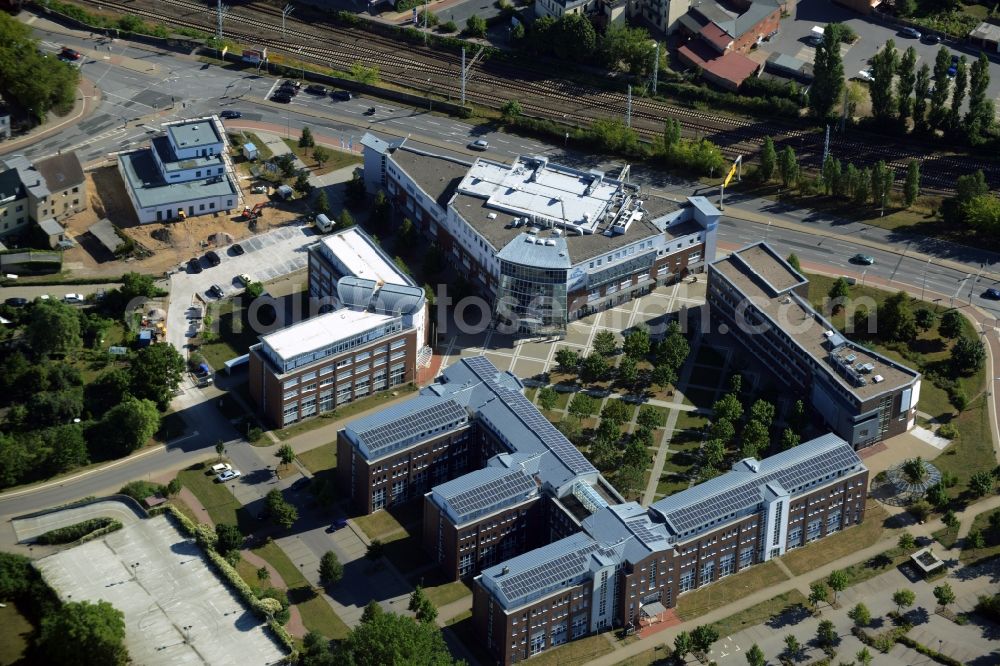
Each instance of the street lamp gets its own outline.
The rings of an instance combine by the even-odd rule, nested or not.
[[[139,561],[134,563],[130,565],[130,566],[132,570],[132,578],[134,581],[137,577],[137,570],[140,565]]]
[[[929,271],[929,266],[933,257],[928,257],[923,274],[923,278],[921,294],[921,300],[925,299],[924,298],[925,286],[926,288],[927,275]]]

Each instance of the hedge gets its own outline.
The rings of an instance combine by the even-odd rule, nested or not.
[[[51,530],[40,535],[36,539],[37,543],[48,545],[72,543],[85,538],[89,540],[117,530],[123,527],[122,523],[118,520],[106,517],[98,517],[68,526]]]
[[[963,666],[963,662],[934,650],[918,642],[907,636],[902,635],[896,641],[946,666]]]

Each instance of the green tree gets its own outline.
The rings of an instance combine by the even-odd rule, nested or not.
[[[39,640],[41,651],[50,664],[76,664],[100,666],[124,665],[130,661],[125,644],[125,629],[124,614],[106,601],[83,602],[68,602],[46,613],[42,619]]]
[[[617,343],[614,335],[611,331],[603,330],[596,334],[593,343],[593,351],[605,357],[609,357],[617,353]]]
[[[72,307],[54,299],[36,301],[30,312],[24,332],[26,341],[34,354],[42,357],[57,354],[67,354],[81,347],[80,322],[78,314]]]
[[[765,666],[767,660],[763,652],[755,642],[745,655],[748,666]]]
[[[616,483],[616,487],[620,489],[623,496],[627,497],[633,495],[639,488],[643,482],[645,472],[644,467],[640,467],[627,465],[623,465],[618,471],[615,477]]]
[[[589,18],[583,14],[566,13],[557,19],[550,32],[549,46],[555,56],[560,59],[569,60],[580,58],[586,59],[595,52],[597,43],[597,34]]]
[[[801,266],[800,261],[796,254],[792,253],[786,258],[786,262],[796,271],[801,272],[802,270]]]
[[[985,344],[982,340],[963,336],[957,340],[951,351],[951,363],[954,373],[961,375],[972,375],[983,368],[987,356]]]
[[[617,372],[619,380],[626,386],[631,387],[635,385],[639,375],[638,366],[635,358],[628,356],[623,356],[619,363]]]
[[[719,439],[711,439],[705,443],[702,451],[706,463],[715,468],[719,468],[724,461],[726,453],[725,442]]]
[[[671,322],[664,338],[657,346],[656,355],[656,360],[657,364],[667,364],[675,370],[679,370],[686,360],[690,352],[690,346],[680,329],[679,325],[675,322]]]
[[[674,154],[681,144],[681,126],[678,119],[667,118],[664,127],[664,150],[669,157]],[[765,147],[767,144],[767,139],[765,139]]]
[[[856,653],[856,658],[860,666],[871,666],[873,660],[873,656],[868,648],[869,647],[861,647],[863,648]]]
[[[346,229],[354,226],[356,223],[350,211],[346,207],[342,209],[337,218],[337,224],[339,229]]]
[[[576,418],[581,419],[591,416],[597,410],[597,401],[586,393],[578,392],[573,397],[568,406],[568,413]]]
[[[129,373],[131,394],[136,397],[151,400],[163,411],[167,408],[182,379],[185,367],[184,359],[174,346],[166,342],[160,342],[144,347],[130,357]]]
[[[604,356],[598,353],[593,353],[584,358],[581,368],[581,375],[584,380],[589,382],[598,381],[606,375],[608,371],[608,364]]]
[[[321,583],[325,586],[332,586],[338,584],[343,577],[344,569],[337,556],[333,551],[326,551],[321,557],[319,565],[319,578]]]
[[[738,398],[732,393],[728,393],[714,403],[712,408],[716,419],[726,419],[732,422],[737,422],[742,418],[743,412],[743,408]]]
[[[552,387],[546,386],[540,389],[538,393],[538,403],[544,410],[552,410],[556,406],[558,399],[558,394]]]
[[[216,523],[215,528],[217,538],[216,545],[216,549],[220,554],[225,555],[232,551],[237,550],[242,546],[244,536],[237,525],[222,523]]]
[[[839,593],[848,587],[849,579],[847,573],[843,570],[838,569],[831,572],[827,580],[827,584],[834,592],[834,604],[838,602]]]
[[[273,489],[265,496],[265,503],[268,514],[273,521],[284,529],[289,529],[298,520],[298,512],[296,508],[285,500],[280,490]]]
[[[827,119],[841,98],[844,84],[844,71],[840,48],[840,37],[837,30],[832,23],[825,27],[823,41],[817,46],[814,61],[814,81],[809,90],[809,106],[814,116],[821,120]]]
[[[516,118],[520,117],[523,113],[523,109],[520,103],[516,99],[511,99],[504,103],[501,108],[501,113],[504,120],[509,122]]]
[[[967,136],[972,143],[978,143],[986,133],[990,131],[994,123],[994,103],[987,93],[990,81],[989,70],[989,60],[984,51],[980,51],[979,59],[972,65],[970,73],[968,111],[965,118],[965,127]]]
[[[949,528],[955,529],[959,526],[960,522],[957,516],[953,510],[948,509],[943,516],[942,519],[943,524]]]
[[[940,585],[933,588],[933,593],[938,603],[943,609],[955,602],[956,596],[950,585],[946,581]]]
[[[622,400],[618,399],[613,399],[607,401],[601,412],[602,419],[613,422],[617,425],[623,424],[630,420],[633,409]]]
[[[609,25],[600,41],[599,50],[604,64],[609,68],[615,70],[623,70],[634,76],[640,76],[647,73],[653,62],[654,45],[646,29],[639,27],[631,27],[623,22]]]
[[[672,366],[666,363],[661,363],[654,367],[651,378],[653,383],[660,387],[661,389],[665,389],[668,385],[672,385],[676,383],[678,379],[676,371]]]
[[[911,340],[916,337],[916,325],[910,302],[910,298],[904,291],[899,291],[886,299],[878,312],[878,335],[888,341],[902,341]]]
[[[865,604],[858,602],[848,613],[848,617],[853,621],[855,626],[861,628],[867,627],[871,621],[871,613]]]
[[[695,652],[706,654],[711,650],[711,646],[720,638],[718,632],[713,625],[700,625],[691,631],[692,647]]]
[[[975,172],[958,177],[956,181],[956,194],[955,199],[960,204],[964,204],[976,197],[985,195],[989,193],[989,187],[985,180],[985,176],[980,169]]]
[[[842,179],[842,169],[840,160],[836,159],[832,155],[828,155],[822,166],[822,178],[825,192],[828,196],[836,191],[838,182]]]
[[[996,481],[992,474],[986,471],[979,471],[972,474],[969,479],[968,488],[973,497],[980,498],[985,496],[993,491]]]
[[[793,405],[790,416],[790,422],[793,428],[800,430],[805,426],[805,409],[803,401],[801,399],[796,401]]]
[[[959,311],[955,310],[948,310],[942,316],[938,328],[938,333],[943,337],[949,339],[955,339],[961,336],[963,329],[963,318]]]
[[[309,148],[315,146],[315,141],[309,126],[303,126],[298,143],[299,147],[304,148]]]
[[[751,419],[746,424],[743,429],[741,438],[742,442],[742,453],[744,457],[759,457],[761,453],[767,449],[769,444],[769,434],[767,426],[759,421]]]
[[[928,120],[930,127],[937,128],[942,128],[947,120],[946,104],[950,94],[950,78],[947,73],[951,65],[950,52],[946,47],[942,46],[937,53],[933,70],[933,91],[930,97],[930,106]]]
[[[735,436],[735,427],[732,421],[726,418],[717,418],[712,423],[709,429],[709,433],[712,438],[719,440],[725,444],[731,442]]]
[[[576,372],[580,363],[580,356],[578,352],[568,348],[561,348],[556,351],[555,355],[555,359],[559,365],[560,369],[564,372],[569,373]]]
[[[93,436],[88,435],[91,451],[98,457],[112,458],[126,455],[144,446],[160,427],[160,415],[156,406],[152,401],[125,396],[120,403],[106,412],[99,423],[94,427],[95,432]]]
[[[166,491],[168,496],[171,497],[178,495],[181,489],[181,483],[179,477],[175,477],[166,485]]]
[[[869,89],[871,99],[872,113],[876,121],[885,122],[895,114],[896,101],[893,92],[892,84],[899,60],[895,47],[894,40],[890,39],[886,43],[883,48],[872,57],[872,63],[871,72],[874,79]]]
[[[758,421],[765,426],[769,428],[772,423],[775,415],[775,406],[771,403],[762,399],[758,399],[751,405],[750,412],[750,419]]]
[[[810,594],[808,598],[809,603],[813,605],[815,609],[819,604],[827,601],[829,592],[826,583],[820,581],[810,584]]]
[[[879,160],[876,164],[871,173],[871,191],[873,203],[883,209],[888,202],[892,184],[894,180],[894,171],[886,165],[884,161]]]
[[[215,450],[217,454],[217,458],[220,463],[222,459],[226,452],[226,445],[222,440],[218,440],[215,445]]]
[[[801,656],[802,650],[802,646],[796,637],[792,634],[787,634],[784,639],[785,647],[785,653],[790,660],[797,661]]]
[[[372,666],[394,664],[422,664],[428,666],[451,666],[453,660],[439,628],[432,622],[419,622],[413,618],[379,610],[370,612],[367,607],[362,622],[353,629],[342,643],[339,652],[341,662],[361,666]]]
[[[892,598],[893,603],[897,606],[897,612],[901,613],[904,608],[907,608],[913,604],[915,600],[915,593],[909,589],[900,589],[893,593]]]
[[[770,136],[765,136],[763,146],[760,155],[759,175],[761,180],[766,183],[770,181],[773,177],[777,162],[777,155],[773,141]]]
[[[913,101],[911,95],[915,84],[917,55],[915,48],[911,46],[907,48],[899,62],[896,73],[897,77],[896,86],[898,113],[901,127],[905,131],[908,127],[908,120],[911,114]]]
[[[959,130],[961,126],[961,111],[968,85],[968,66],[966,57],[962,55],[957,64],[951,103],[951,107],[948,122],[949,130],[954,131]]]
[[[329,149],[320,145],[315,145],[312,150],[312,156],[316,163],[320,168],[333,157],[333,152]]]
[[[926,116],[927,108],[927,99],[929,95],[931,78],[929,64],[923,63],[917,73],[914,88],[914,99],[912,113],[915,129],[919,131],[925,131],[927,128],[927,120]]]
[[[637,423],[640,427],[652,430],[665,426],[665,418],[663,413],[653,406],[643,405],[640,409],[637,418]]]
[[[915,539],[911,533],[904,531],[899,536],[897,544],[900,549],[906,551],[912,550],[915,546]]]
[[[990,193],[985,195],[976,196],[962,206],[962,212],[969,226],[987,235],[993,235],[1000,231],[1000,199]]]
[[[275,454],[283,465],[287,466],[293,462],[296,456],[294,449],[287,443],[279,447],[279,448]]]
[[[640,326],[629,332],[624,338],[623,350],[624,354],[636,360],[640,360],[647,356],[650,352],[650,340],[649,331],[644,326]]]
[[[984,535],[981,530],[974,528],[968,534],[964,546],[965,549],[980,549],[984,548],[986,544]]]
[[[912,206],[915,202],[920,192],[920,163],[916,160],[911,160],[908,164],[904,189],[904,202],[907,207]]]
[[[778,168],[783,187],[788,188],[796,184],[799,176],[799,167],[795,153],[791,146],[786,146],[784,150],[778,155]]]
[[[411,594],[409,601],[408,610],[415,613],[415,616],[418,621],[424,623],[433,623],[437,617],[438,611],[431,601],[426,595],[422,587],[418,585]]]
[[[331,209],[329,199],[325,190],[326,189],[320,188],[314,204],[314,211],[318,214],[330,215]]]
[[[786,427],[782,432],[780,442],[781,450],[788,450],[797,446],[801,443],[801,437],[790,428]]]
[[[839,277],[834,281],[828,294],[829,298],[834,301],[835,307],[841,306],[845,300],[850,296],[850,285],[844,277]]]
[[[465,32],[468,36],[481,38],[486,36],[487,30],[487,24],[485,19],[474,14],[466,20],[466,27]]]
[[[836,644],[838,637],[836,629],[832,621],[828,620],[822,620],[819,624],[817,631],[817,642],[824,647],[831,647]]]
[[[676,635],[674,641],[674,655],[677,660],[681,662],[685,662],[685,658],[689,652],[690,653],[693,647],[691,635],[686,631],[682,631]]]

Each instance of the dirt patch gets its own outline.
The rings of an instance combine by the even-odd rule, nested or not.
[[[230,215],[223,212],[190,217],[178,222],[139,224],[134,210],[116,166],[103,166],[86,173],[90,208],[65,221],[68,233],[79,245],[64,254],[64,265],[80,276],[118,274],[133,271],[156,275],[166,273],[210,248],[223,246],[296,220],[307,211],[307,206],[299,201],[266,207],[255,231],[249,229],[240,212]],[[118,261],[86,231],[89,227],[104,217],[110,219],[120,232],[151,252],[151,256],[140,260]],[[246,193],[246,203],[251,205],[268,200],[266,196]]]

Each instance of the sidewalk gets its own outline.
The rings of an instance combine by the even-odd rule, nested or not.
[[[708,624],[721,620],[757,604],[794,589],[807,590],[813,581],[828,577],[832,571],[863,562],[895,546],[900,530],[891,530],[889,534],[871,546],[806,573],[748,595],[690,621],[621,647],[587,663],[592,666],[611,666],[661,644],[671,645],[679,631],[690,631],[694,626]],[[963,528],[972,523],[975,515],[1000,507],[1000,495],[994,495],[967,507],[958,515]],[[945,527],[939,519],[920,525],[913,525],[906,528],[916,538],[932,539],[931,534]]]

